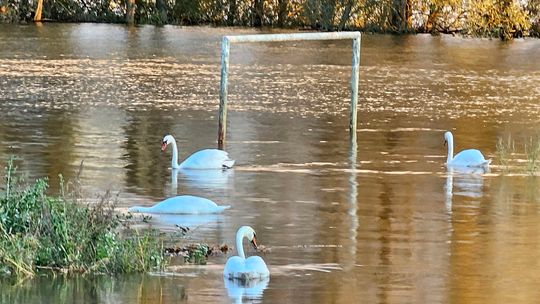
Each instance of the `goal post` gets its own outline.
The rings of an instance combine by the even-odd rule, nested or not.
[[[339,40],[350,39],[353,41],[352,48],[352,69],[350,86],[351,96],[349,123],[350,141],[356,145],[357,111],[358,88],[359,76],[361,32],[326,32],[324,33],[294,33],[272,34],[239,35],[231,36],[223,36],[221,46],[221,71],[219,116],[218,137],[218,148],[223,149],[226,134],[227,114],[227,106],[229,62],[230,47],[231,43],[275,42],[292,41],[331,40]]]

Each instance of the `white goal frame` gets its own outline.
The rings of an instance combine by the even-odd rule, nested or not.
[[[268,42],[297,41],[322,40],[338,40],[353,39],[352,50],[352,70],[350,86],[351,94],[350,112],[349,129],[351,142],[356,146],[357,110],[358,89],[360,56],[361,32],[327,32],[325,33],[301,33],[279,34],[264,34],[248,35],[226,36],[222,37],[221,50],[221,71],[219,116],[218,139],[218,148],[223,149],[226,134],[227,112],[227,105],[229,64],[230,44],[235,43]]]

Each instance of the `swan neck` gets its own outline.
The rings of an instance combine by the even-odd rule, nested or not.
[[[237,232],[236,237],[236,245],[239,258],[240,257],[245,260],[245,256],[243,246],[243,238],[246,237],[246,236],[243,229],[241,229]]]
[[[175,195],[177,194],[177,183],[178,173],[178,169],[172,168],[171,173],[171,184],[172,194]]]
[[[178,150],[177,146],[176,141],[172,141],[172,154],[171,165],[173,169],[175,169],[179,167],[178,164]]]
[[[447,158],[447,164],[449,164],[453,159],[453,138],[454,137],[450,136],[449,137],[447,140],[448,151]]]

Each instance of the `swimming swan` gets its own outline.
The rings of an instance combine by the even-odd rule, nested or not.
[[[161,149],[163,152],[171,143],[173,151],[171,165],[173,169],[227,169],[233,167],[235,160],[229,159],[228,153],[224,151],[216,149],[206,149],[195,152],[182,162],[183,163],[178,164],[178,150],[175,139],[172,135],[166,135],[163,139]]]
[[[255,248],[257,248],[256,237],[255,231],[250,226],[241,226],[236,233],[236,247],[238,252],[238,256],[229,257],[224,269],[224,278],[231,280],[237,279],[243,281],[258,280],[262,280],[269,277],[270,273],[263,259],[258,256],[252,256],[246,259],[243,248],[243,241],[244,237],[248,238]]]
[[[476,149],[470,149],[464,150],[453,156],[453,136],[451,132],[447,131],[444,135],[445,141],[445,145],[448,144],[448,151],[446,165],[454,167],[488,167],[491,161],[491,159],[486,160],[480,151]]]
[[[230,206],[219,206],[214,202],[208,199],[200,197],[188,195],[183,195],[181,196],[177,196],[166,199],[150,207],[133,206],[128,209],[129,212],[154,213],[165,214],[198,214],[219,213],[226,209],[230,208]]]

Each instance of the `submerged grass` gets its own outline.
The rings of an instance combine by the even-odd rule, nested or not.
[[[526,169],[530,176],[531,175],[535,175],[535,174],[538,169],[539,165],[538,165],[540,153],[540,138],[538,137],[530,137],[528,143],[525,143],[524,148],[527,159],[527,164]]]
[[[164,256],[163,242],[155,230],[147,229],[142,231],[132,230],[126,225],[125,217],[114,212],[117,199],[108,192],[99,198],[97,203],[82,205],[78,203],[73,191],[67,191],[62,182],[62,193],[56,197],[45,194],[48,186],[46,179],[40,179],[30,185],[25,185],[18,176],[11,160],[6,168],[5,187],[0,199],[0,272],[7,275],[24,276],[33,276],[38,269],[50,269],[65,272],[117,273],[142,272],[163,268],[166,261]]]
[[[523,151],[519,154],[525,156],[525,167],[520,169],[531,176],[535,176],[540,168],[540,136],[536,136],[534,137],[530,137],[523,145]],[[504,172],[508,172],[510,169],[510,163],[520,161],[513,158],[516,152],[515,143],[510,134],[506,140],[502,138],[499,138],[496,146],[496,156]]]
[[[496,155],[498,160],[504,171],[508,171],[509,167],[509,163],[511,155],[513,154],[515,150],[514,146],[514,142],[511,137],[511,135],[510,134],[506,140],[502,139],[504,138],[499,138],[497,142],[496,149]]]

